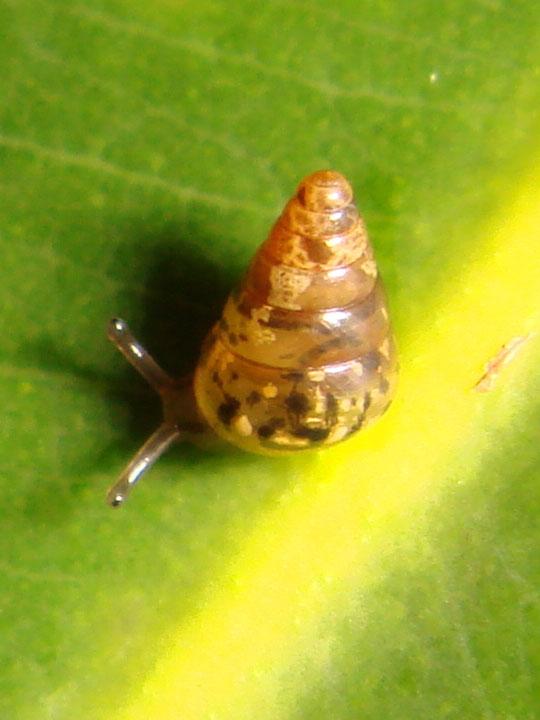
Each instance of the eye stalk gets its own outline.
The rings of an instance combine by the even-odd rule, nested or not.
[[[113,507],[117,507],[123,504],[133,487],[144,473],[168,448],[174,442],[180,438],[180,431],[177,427],[162,423],[148,439],[125,468],[116,482],[107,493],[107,502]]]
[[[114,318],[109,322],[107,335],[132,366],[138,371],[161,397],[164,421],[148,439],[124,469],[116,482],[107,493],[107,501],[113,508],[123,504],[133,487],[145,472],[169,447],[174,442],[179,441],[184,434],[203,431],[204,425],[198,418],[194,418],[194,403],[191,397],[191,378],[186,381],[175,381],[165,372],[132,334],[126,322],[118,318]]]

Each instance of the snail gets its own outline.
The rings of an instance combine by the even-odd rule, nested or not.
[[[174,441],[209,430],[235,446],[254,453],[276,455],[332,445],[349,437],[381,416],[389,406],[396,388],[397,358],[384,293],[364,223],[354,203],[351,186],[339,172],[324,170],[311,174],[303,180],[254,257],[240,285],[230,294],[220,319],[204,341],[197,367],[191,379],[178,381],[168,376],[132,335],[124,320],[112,319],[107,334],[127,359],[160,394],[163,405],[163,422],[126,467],[107,495],[109,504],[119,506],[142,474]]]

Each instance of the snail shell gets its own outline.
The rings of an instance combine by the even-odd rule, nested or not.
[[[350,185],[342,175],[333,171],[318,171],[303,180],[252,261],[239,287],[229,297],[221,319],[208,336],[195,374],[194,388],[198,409],[215,432],[229,442],[253,453],[276,454],[337,443],[372,422],[386,410],[393,396],[397,375],[397,360],[383,290],[364,224],[354,203]]]

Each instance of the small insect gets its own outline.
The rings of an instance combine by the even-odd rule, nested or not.
[[[354,204],[351,186],[340,173],[326,170],[305,177],[256,254],[238,288],[230,295],[221,317],[204,342],[197,367],[192,379],[179,381],[169,377],[134,338],[123,320],[112,319],[107,334],[129,361],[161,395],[164,420],[123,471],[108,495],[109,504],[119,506],[146,469],[174,442],[210,430],[223,439],[249,452],[275,455],[328,446],[341,441],[373,422],[387,409],[393,397],[397,376],[397,358],[382,285],[362,218]]]
[[[474,390],[478,392],[488,392],[492,390],[502,370],[513,361],[518,354],[524,344],[532,337],[530,333],[524,336],[517,336],[512,339],[501,347],[497,354],[486,363],[484,373],[474,386]]]

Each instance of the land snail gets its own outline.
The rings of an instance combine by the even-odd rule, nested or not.
[[[339,172],[326,170],[313,173],[303,180],[254,257],[240,285],[230,295],[221,317],[203,344],[198,365],[190,381],[177,381],[165,373],[133,336],[124,320],[111,319],[107,336],[162,397],[163,422],[131,460],[107,494],[109,504],[119,506],[143,473],[174,442],[208,430],[246,451],[273,456],[329,446],[345,439],[379,418],[389,406],[395,390],[397,375],[397,357],[382,286],[364,223],[354,203],[351,186]]]

